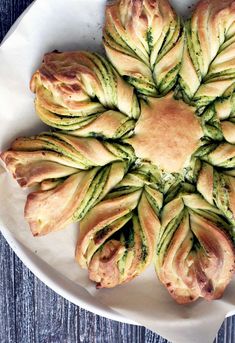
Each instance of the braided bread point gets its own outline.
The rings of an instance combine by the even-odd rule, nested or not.
[[[33,192],[28,195],[25,207],[25,217],[29,224],[31,230],[34,236],[45,235],[53,231],[56,231],[64,228],[69,224],[81,220],[91,208],[105,196],[123,177],[127,166],[125,162],[116,162],[101,168],[97,167],[87,171],[81,171],[74,174],[56,184],[52,189],[49,189],[43,185],[43,189],[38,191]]]
[[[11,149],[1,154],[1,156],[7,167],[19,184],[23,187],[31,187],[36,185],[40,189],[28,195],[25,210],[25,217],[29,224],[34,235],[43,235],[55,230],[59,230],[68,224],[79,220],[119,182],[120,182],[133,159],[133,150],[128,146],[117,144],[112,145],[107,142],[101,142],[93,138],[80,138],[66,134],[49,132],[27,138],[18,138],[12,144]]]
[[[203,163],[201,168],[197,182],[197,189],[210,204],[215,204],[223,213],[230,222],[234,225],[235,223],[235,169],[221,172],[209,164],[207,163]],[[234,239],[235,237],[235,230],[234,232]]]
[[[106,139],[116,139],[125,138],[132,134],[136,123],[136,121],[120,112],[111,110],[92,116],[94,118],[89,123],[79,128],[72,131],[73,135],[81,137],[100,137]]]
[[[45,55],[42,65],[34,74],[31,81],[31,89],[36,95],[35,104],[37,112],[42,121],[49,125],[58,129],[67,130],[74,130],[83,127],[92,122],[96,119],[98,113],[102,113],[109,109],[117,110],[121,112],[128,118],[137,118],[139,115],[139,104],[133,88],[126,83],[118,74],[109,62],[103,57],[94,53],[73,51],[60,53],[56,52],[49,53]],[[114,121],[119,120],[118,115],[114,110],[112,113]]]
[[[130,280],[141,273],[149,264],[152,260],[154,252],[156,248],[156,241],[160,227],[158,216],[162,203],[162,195],[159,191],[155,189],[153,184],[146,181],[143,174],[134,172],[127,175],[103,201],[94,207],[80,223],[80,236],[77,244],[76,255],[76,259],[83,268],[88,268],[90,279],[96,282],[98,288],[106,287],[109,288]]]
[[[166,204],[162,212],[162,224],[157,245],[157,254],[155,262],[157,274],[160,280],[166,287],[171,295],[178,303],[183,304],[194,301],[200,297],[210,300],[221,298],[226,287],[231,280],[235,270],[235,250],[228,231],[230,227],[222,218],[219,211],[196,194],[184,194]]]
[[[184,41],[180,20],[169,4],[167,0],[116,0],[107,5],[106,10],[105,26],[103,32],[103,41],[106,53],[111,62],[122,76],[141,93],[147,95],[154,96],[159,93],[164,95],[175,85],[181,64]]]
[[[182,66],[179,75],[179,81],[181,86],[181,90],[185,99],[194,103],[198,108],[206,106],[215,99],[223,94],[235,81],[234,65],[235,61],[234,57],[235,47],[234,43],[235,33],[235,5],[233,0],[227,0],[223,1],[215,0],[210,1],[206,0],[201,0],[197,5],[192,17],[185,25],[186,39],[186,45],[184,51],[182,62]]]
[[[228,143],[235,144],[235,95],[232,88],[232,90],[224,94],[223,97],[215,101],[214,106],[214,112],[218,121],[219,121],[220,125],[220,130],[223,137]]]
[[[94,167],[103,166],[115,161],[120,161],[125,160],[130,162],[134,159],[133,150],[128,146],[124,144],[122,145],[117,143],[112,145],[110,143],[100,141],[94,138],[80,138],[66,134],[55,132],[47,132],[37,136],[18,138],[12,143],[11,148],[0,155],[7,167],[19,184],[23,187],[28,187],[46,180],[51,179],[63,178],[77,172],[79,170],[86,170]]]
[[[211,164],[218,167],[230,169],[231,168],[235,168],[235,145],[225,142],[220,143],[214,142],[209,142],[198,149],[198,151],[194,154],[202,160]]]

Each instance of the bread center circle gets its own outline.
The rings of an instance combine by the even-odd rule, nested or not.
[[[132,145],[135,151],[137,157],[151,162],[157,166],[162,170],[166,172],[181,172],[190,160],[192,155],[198,147],[200,143],[200,139],[203,134],[199,120],[195,114],[195,108],[187,104],[181,100],[177,100],[173,98],[173,92],[162,98],[148,98],[147,102],[142,101],[141,108],[141,114],[135,128],[134,135],[128,139],[128,143]]]

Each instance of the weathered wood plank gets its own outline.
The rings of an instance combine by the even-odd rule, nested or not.
[[[0,233],[0,342],[16,342],[16,332],[15,323],[16,313],[14,304],[15,302],[15,294],[14,259],[14,253],[9,247],[2,235]]]
[[[15,322],[16,340],[18,342],[23,342],[24,340],[27,342],[34,342],[34,324],[35,320],[34,309],[34,277],[32,273],[26,268],[22,268],[22,263],[15,255],[14,262],[14,275],[11,277],[14,277],[15,285],[14,289],[15,293],[14,299],[15,299],[15,314],[16,322]],[[24,281],[27,280],[27,282]]]
[[[0,23],[0,42],[12,25],[19,16],[24,10],[27,6],[33,2],[33,0],[0,0],[0,14],[1,18]]]

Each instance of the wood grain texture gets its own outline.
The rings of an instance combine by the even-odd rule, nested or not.
[[[78,307],[67,301],[51,290],[31,273],[17,257],[7,243],[0,233],[0,343],[167,343],[167,341],[156,334],[142,327],[135,326],[112,321],[94,314]],[[32,1],[30,0],[0,0],[0,41],[4,37],[10,27],[21,13]],[[235,317],[225,320],[215,340],[216,343],[235,343]]]

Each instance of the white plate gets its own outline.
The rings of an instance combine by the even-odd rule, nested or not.
[[[235,308],[234,283],[229,286],[223,299],[209,304],[201,300],[188,306],[180,306],[174,303],[164,288],[158,282],[152,266],[145,273],[130,283],[110,290],[96,290],[93,283],[88,280],[86,271],[80,269],[74,260],[74,253],[78,232],[77,225],[73,225],[63,231],[52,233],[45,237],[33,238],[23,216],[23,211],[26,194],[16,183],[8,173],[0,167],[0,225],[2,233],[16,253],[33,273],[55,291],[72,302],[97,314],[116,320],[133,324],[139,323],[146,326],[173,341],[182,343],[207,342],[213,339],[226,314]],[[34,134],[45,128],[36,115],[33,104],[34,95],[29,91],[29,82],[32,74],[40,64],[44,53],[55,49],[62,50],[85,49],[89,50],[102,51],[101,42],[101,29],[103,22],[105,0],[37,0],[21,17],[14,26],[0,49],[0,150],[7,148],[10,142],[17,136]],[[174,1],[178,10],[184,14],[191,3],[190,0]]]

